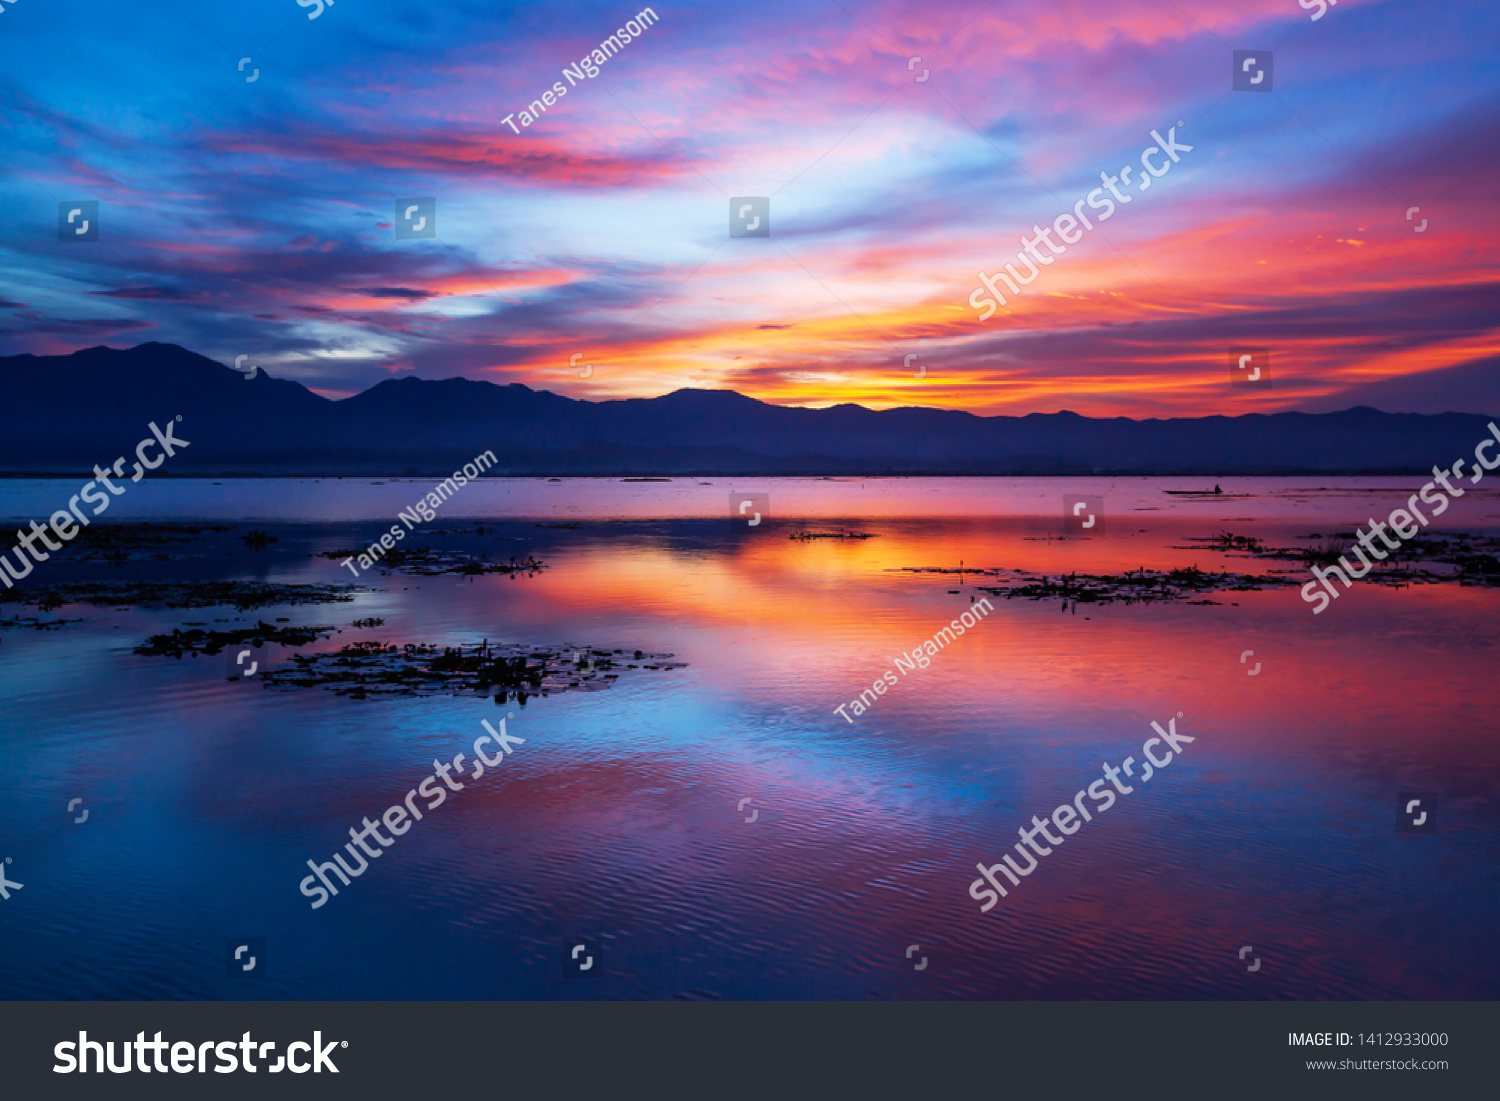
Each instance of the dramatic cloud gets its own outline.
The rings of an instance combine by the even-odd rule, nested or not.
[[[985,412],[1155,416],[1374,405],[1394,411],[1493,408],[1500,340],[1496,277],[1500,73],[1490,59],[1500,8],[1471,0],[1422,9],[1374,0],[1345,0],[1315,24],[1291,0],[1023,0],[1002,5],[891,3],[654,8],[660,20],[601,64],[565,74],[621,24],[620,9],[593,1],[499,11],[370,0],[356,18],[335,6],[313,23],[268,6],[97,7],[84,37],[65,19],[6,27],[9,187],[0,200],[0,353],[52,353],[149,332],[226,362],[241,354],[327,394],[356,392],[397,373],[510,380],[596,399],[644,396],[687,386],[731,387],[765,400],[798,404],[939,405]],[[1114,176],[1130,198],[1059,252],[1035,240]],[[1037,278],[982,323],[969,295],[1027,246],[1040,249]],[[1230,91],[1231,50],[1244,46],[1274,50],[1271,94]],[[1228,387],[1230,347],[1271,348],[1272,390]],[[733,197],[769,197],[770,237],[730,237]],[[1156,130],[1191,148],[1144,192],[1141,159]],[[58,202],[97,201],[98,241],[58,234]],[[436,211],[408,236],[412,199],[431,199]],[[250,83],[220,56],[252,55],[260,76]]]

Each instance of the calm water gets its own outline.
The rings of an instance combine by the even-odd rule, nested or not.
[[[61,607],[62,630],[0,629],[0,856],[13,889],[0,906],[0,996],[15,998],[1494,998],[1500,995],[1500,764],[1494,712],[1500,589],[1359,586],[1316,619],[1294,589],[1212,594],[1213,605],[1085,606],[995,600],[995,613],[848,723],[834,712],[968,606],[975,578],[900,572],[910,567],[1017,567],[1056,574],[1194,565],[1255,573],[1292,566],[1176,547],[1226,529],[1290,546],[1297,535],[1346,529],[1397,506],[1415,486],[1406,479],[1238,479],[1218,499],[1171,498],[1161,490],[1202,488],[1197,479],[701,479],[668,482],[489,480],[464,488],[431,527],[487,526],[486,534],[406,540],[544,560],[535,578],[369,576],[357,602],[254,610]],[[490,640],[673,652],[686,669],[624,675],[614,689],[497,705],[473,698],[347,699],[320,688],[285,693],[226,678],[233,658],[145,658],[130,653],[144,638],[194,621],[222,627],[278,618],[344,630],[303,653],[364,639],[445,644]],[[341,583],[350,572],[312,552],[369,543],[432,484],[414,479],[160,481],[131,485],[108,519],[214,519],[236,527],[167,561],[40,564],[25,584],[91,579],[219,578]],[[1070,799],[1179,712],[1184,756],[1075,834],[986,915],[968,893],[976,862],[997,863],[1023,825]],[[527,739],[505,765],[453,794],[318,911],[298,891],[309,857],[325,862],[365,815],[374,818],[509,711],[509,733]],[[80,487],[75,481],[0,481],[0,517],[45,518]],[[1062,491],[1104,495],[1109,538],[1058,543]],[[1441,519],[1467,531],[1500,530],[1500,499],[1476,486]],[[730,490],[769,492],[772,515],[754,532],[728,530]],[[1413,790],[1433,802],[1437,832],[1397,833],[1398,795]],[[267,943],[255,977],[227,977],[225,942],[257,936]],[[846,526],[876,535],[867,541],[789,541],[792,530]],[[603,946],[596,969],[569,974],[568,948]],[[236,541],[248,520],[281,540],[260,553]],[[271,645],[254,652],[263,669],[287,662],[290,652]],[[10,602],[0,617],[40,613]],[[1242,945],[1264,962],[1247,974]]]

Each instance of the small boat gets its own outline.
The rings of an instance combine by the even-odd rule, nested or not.
[[[1162,490],[1169,495],[1184,496],[1229,497],[1250,497],[1252,494],[1225,494],[1218,484],[1211,490]]]

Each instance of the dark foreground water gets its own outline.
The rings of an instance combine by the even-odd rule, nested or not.
[[[0,998],[401,999],[624,998],[1494,998],[1500,995],[1500,762],[1495,715],[1500,588],[1360,586],[1316,618],[1294,588],[1209,594],[1212,603],[1088,606],[996,599],[994,613],[921,668],[894,664],[981,596],[972,576],[904,573],[907,567],[1017,567],[1055,574],[1190,566],[1253,573],[1296,567],[1173,547],[1226,530],[1284,543],[1384,515],[1416,487],[1396,479],[1237,481],[1222,501],[1168,497],[1182,480],[890,480],[637,483],[527,480],[476,483],[443,507],[425,542],[504,558],[534,554],[546,564],[537,577],[366,575],[358,601],[257,610],[0,606],[0,615],[70,619],[60,630],[0,629],[0,854],[11,897],[0,902]],[[277,618],[343,628],[305,653],[364,639],[449,645],[480,640],[670,652],[686,669],[629,672],[610,690],[506,702],[452,697],[353,700],[320,688],[278,693],[254,678],[229,681],[234,654],[179,659],[133,655],[144,638],[197,622],[222,629]],[[406,481],[147,482],[131,487],[109,519],[220,519],[234,528],[157,560],[43,564],[23,583],[192,578],[340,583],[354,578],[313,551],[368,543],[431,485]],[[1034,814],[1048,816],[1182,712],[1175,730],[1195,738],[1175,761],[1071,836],[987,914],[968,893],[977,862],[996,864]],[[515,754],[431,811],[318,910],[297,886],[367,816],[374,819],[506,714]],[[1063,490],[1107,495],[1108,539],[1056,542]],[[0,482],[0,516],[46,518],[78,485]],[[769,491],[773,514],[753,532],[729,530],[728,490]],[[1442,520],[1494,534],[1498,499],[1476,487]],[[851,724],[834,712],[891,669],[896,683]],[[1401,833],[1399,797],[1420,792],[1438,829]],[[229,977],[225,947],[263,937],[255,970]],[[877,536],[863,541],[794,541],[787,534],[846,526]],[[253,654],[263,670],[287,664],[291,651],[267,645]],[[235,539],[252,525],[280,539],[260,552]],[[586,973],[568,961],[575,944],[599,958]]]

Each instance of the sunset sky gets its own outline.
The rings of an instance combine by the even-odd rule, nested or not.
[[[1188,416],[1373,405],[1396,412],[1500,412],[1500,298],[1496,279],[1500,186],[1500,7],[1491,1],[1339,0],[1317,20],[1295,0],[1000,0],[993,3],[652,3],[657,22],[575,85],[563,74],[645,6],[593,2],[525,5],[377,0],[310,0],[104,4],[96,0],[24,0],[0,17],[0,355],[172,341],[228,364],[238,357],[337,398],[407,374],[514,382],[586,399],[653,396],[684,387],[729,388],[776,404],[922,405],[1010,415],[1068,409],[1092,416]],[[981,270],[994,274],[1030,237],[1130,164],[1130,197],[985,322],[968,302]],[[1229,347],[1269,347],[1273,390],[1230,389]],[[770,197],[770,238],[729,238],[731,196]],[[1273,52],[1271,93],[1231,91],[1232,52]],[[395,240],[398,198],[436,197],[436,237]],[[1140,155],[1171,128],[1190,150],[1142,192]],[[99,241],[59,241],[58,205],[98,201]],[[520,112],[559,82],[567,92],[519,134]]]

